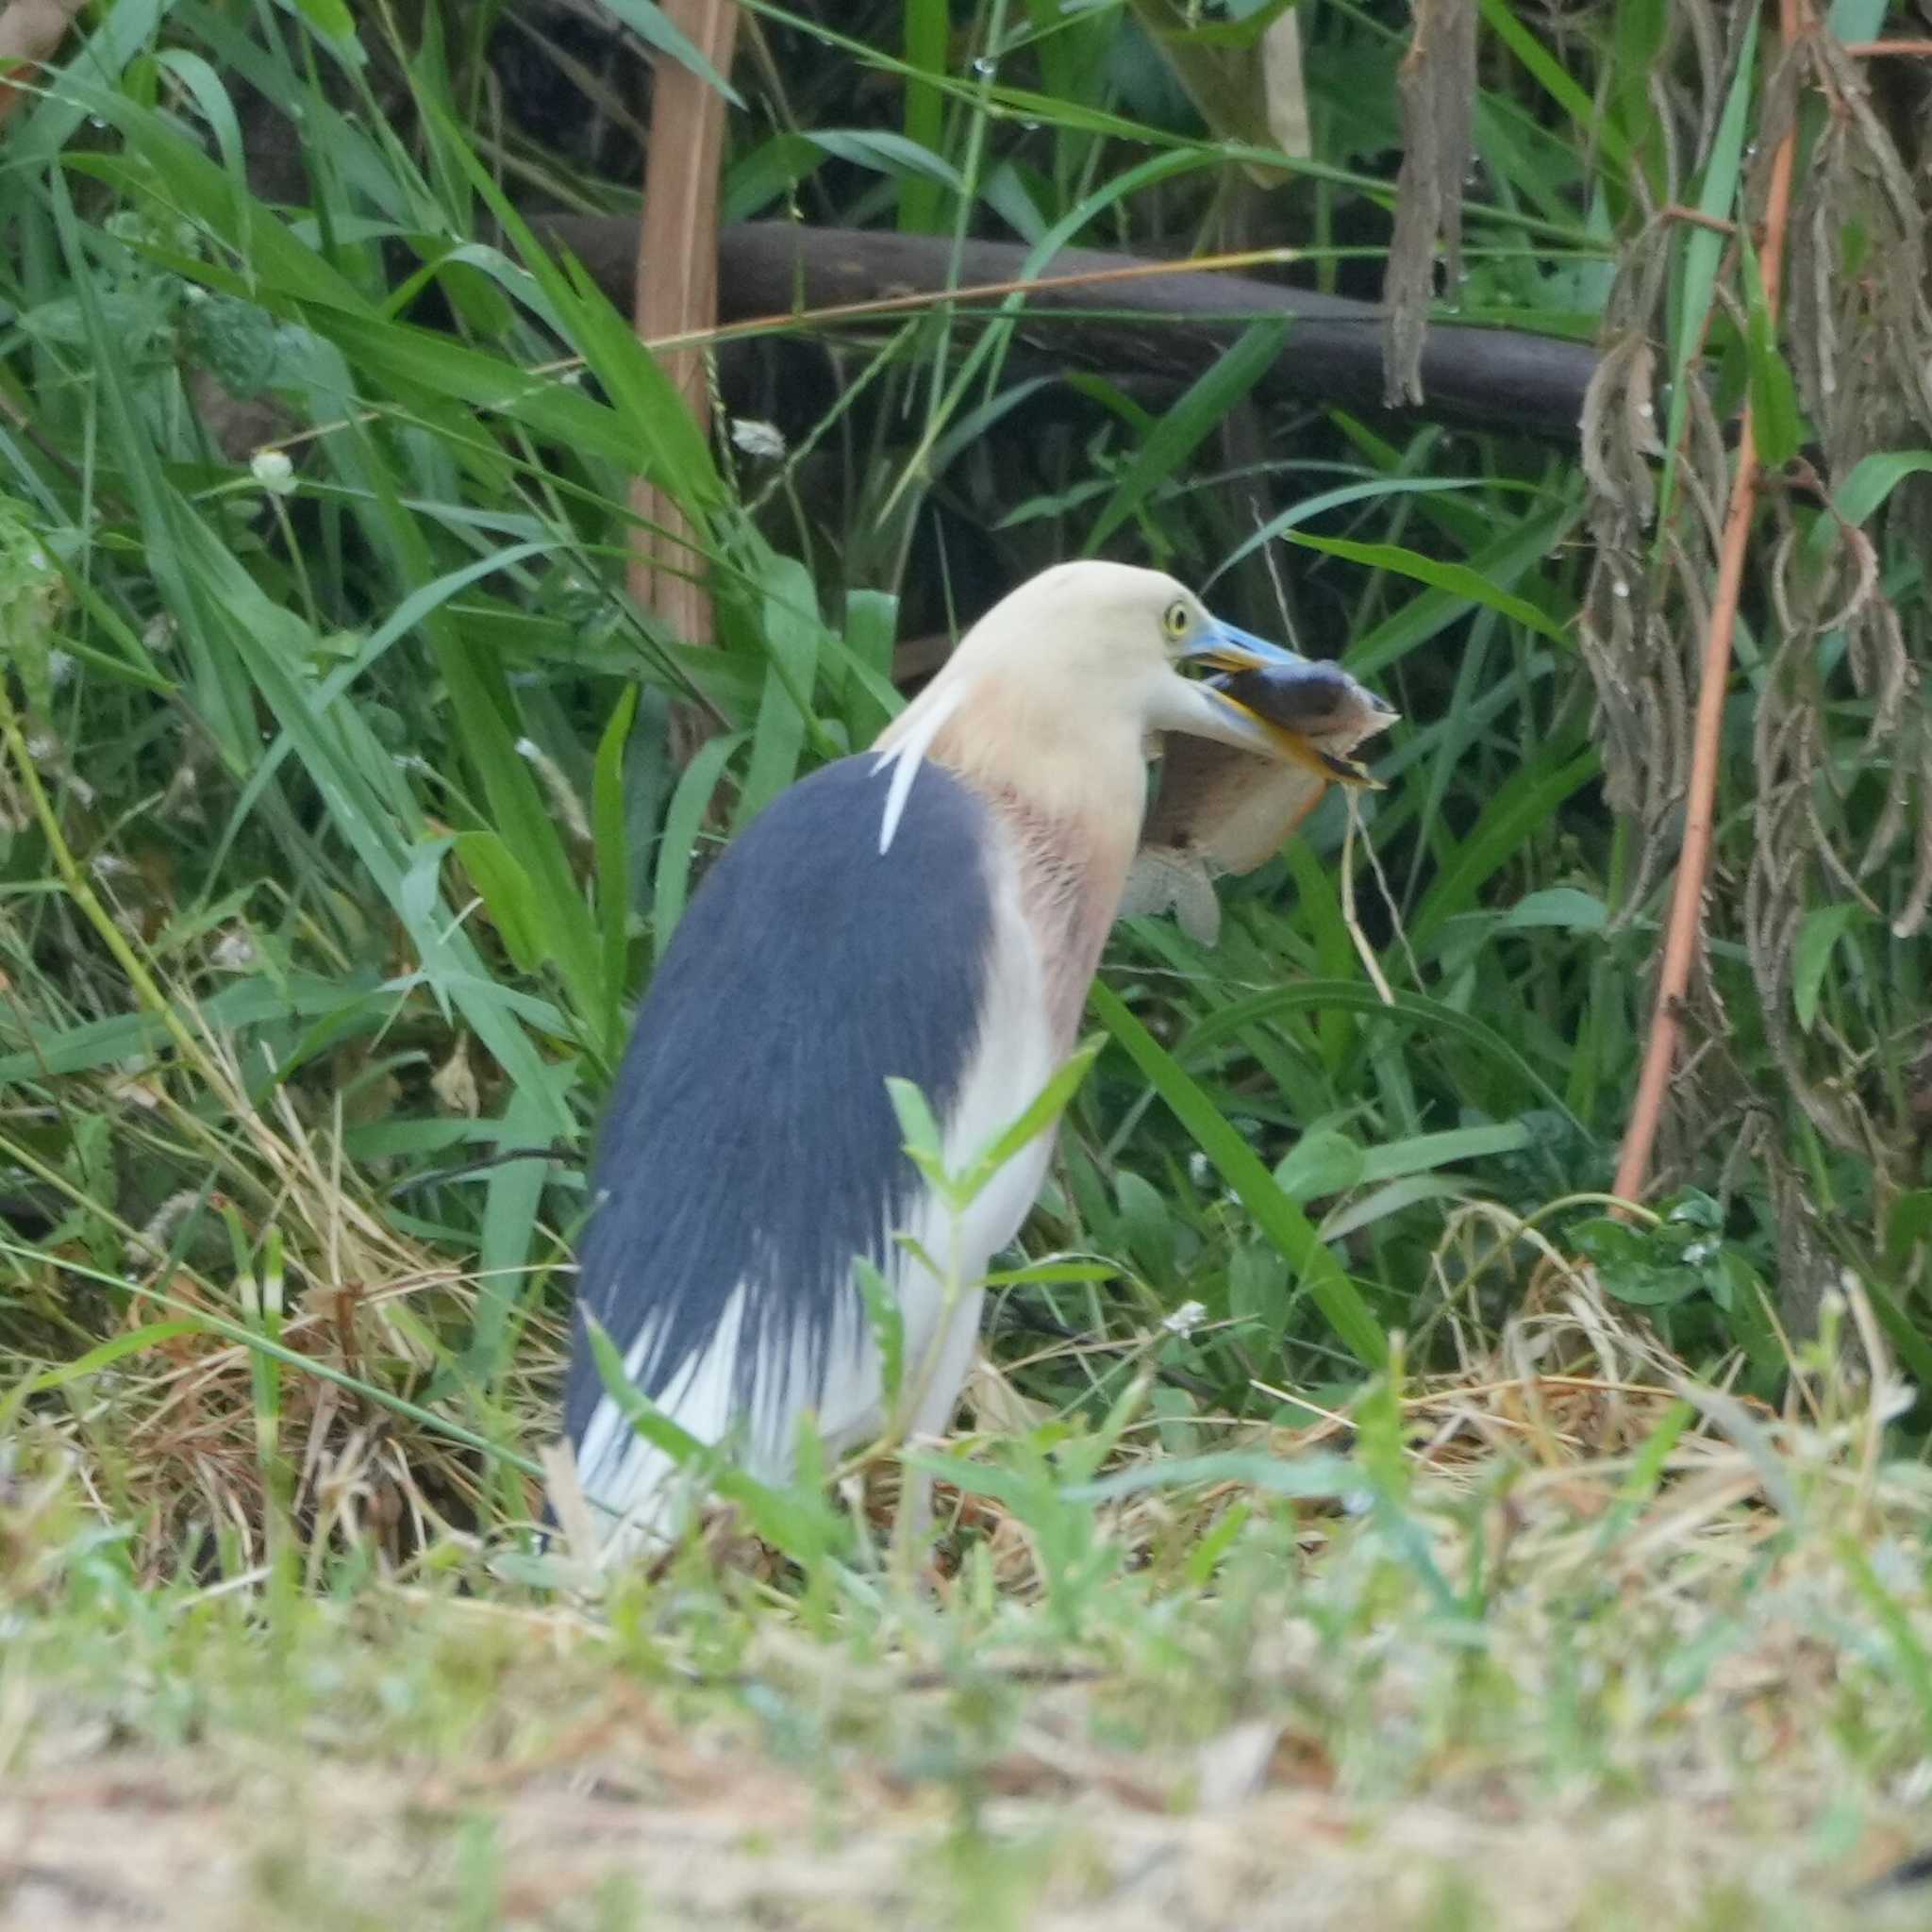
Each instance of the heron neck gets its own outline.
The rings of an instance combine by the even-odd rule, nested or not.
[[[926,760],[944,767],[986,800],[1005,839],[1022,908],[1038,942],[1051,1012],[1062,1051],[1071,1047],[1100,954],[1116,915],[1141,827],[1147,794],[1144,734],[1132,714],[1078,709],[1060,694],[976,678],[961,694],[944,691],[937,681],[880,738],[884,747],[917,731],[922,707],[944,705],[942,718],[924,751]]]
[[[1138,840],[1140,823],[1139,799],[1128,820],[1057,815],[1013,786],[970,773],[958,774],[987,800],[1002,838],[1006,860],[1013,869],[1019,905],[1036,938],[1057,1050],[1063,1055],[1074,1044],[1088,991],[1119,906]]]

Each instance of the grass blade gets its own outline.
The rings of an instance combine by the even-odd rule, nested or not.
[[[1184,1069],[1158,1043],[1115,992],[1097,981],[1089,995],[1098,1016],[1177,1117],[1276,1247],[1296,1270],[1339,1339],[1367,1368],[1379,1369],[1387,1359],[1387,1336],[1353,1281],[1320,1239],[1308,1218],[1277,1188],[1270,1172]]]

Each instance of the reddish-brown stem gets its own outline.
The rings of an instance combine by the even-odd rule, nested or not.
[[[1842,43],[1842,51],[1850,57],[1862,58],[1891,57],[1932,58],[1932,39],[1899,39],[1848,42]]]
[[[1749,403],[1741,424],[1737,463],[1720,548],[1718,575],[1706,633],[1682,842],[1663,943],[1653,1019],[1635,1101],[1627,1123],[1613,1191],[1624,1201],[1639,1200],[1646,1184],[1654,1146],[1679,1046],[1681,1011],[1698,949],[1719,776],[1723,712],[1727,692],[1736,617],[1761,475]],[[1774,157],[1759,258],[1766,302],[1775,323],[1797,136],[1794,126],[1786,132]],[[1780,0],[1780,32],[1789,49],[1801,30],[1801,0]]]

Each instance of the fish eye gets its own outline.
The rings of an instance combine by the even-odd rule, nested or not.
[[[1192,626],[1192,617],[1189,606],[1177,599],[1167,608],[1162,620],[1163,629],[1170,640],[1177,641],[1186,637]]]

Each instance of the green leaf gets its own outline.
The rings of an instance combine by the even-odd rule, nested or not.
[[[1886,1219],[1883,1261],[1886,1272],[1895,1274],[1904,1269],[1915,1249],[1932,1239],[1932,1188],[1920,1188],[1904,1192],[1893,1204]]]
[[[1142,1176],[1124,1167],[1116,1172],[1114,1178],[1120,1234],[1141,1274],[1161,1288],[1172,1282],[1175,1274],[1176,1236],[1175,1219],[1171,1201]]]
[[[1221,1008],[1184,1036],[1174,1048],[1177,1060],[1191,1061],[1216,1043],[1282,1011],[1333,1007],[1400,1023],[1421,1033],[1454,1036],[1512,1072],[1580,1133],[1585,1131],[1556,1091],[1508,1041],[1486,1023],[1437,1000],[1401,992],[1387,1002],[1373,989],[1348,980],[1310,980],[1270,989]]]
[[[889,1415],[895,1409],[904,1379],[905,1340],[904,1313],[890,1283],[877,1266],[862,1255],[854,1258],[854,1274],[864,1304],[873,1339],[880,1353],[883,1399]]]
[[[1533,1143],[1530,1128],[1519,1121],[1490,1125],[1463,1127],[1378,1143],[1363,1152],[1359,1180],[1363,1183],[1380,1183],[1407,1175],[1435,1172],[1457,1162],[1499,1156],[1522,1151]]]
[[[1513,906],[1501,923],[1507,929],[1553,927],[1576,932],[1600,932],[1607,919],[1607,908],[1598,895],[1574,887],[1560,886],[1543,889],[1525,895]]]
[[[810,707],[823,634],[811,575],[799,560],[761,549],[758,561],[759,598],[758,637],[766,655],[767,673],[751,741],[751,751],[734,823],[741,831],[771,799],[794,781],[814,717]]]
[[[1267,1168],[1177,1061],[1168,1054],[1105,982],[1094,982],[1089,999],[1108,1027],[1299,1275],[1338,1337],[1367,1366],[1379,1369],[1387,1355],[1385,1334],[1357,1288],[1300,1209],[1276,1185]]]
[[[943,1173],[943,1135],[926,1099],[915,1083],[893,1075],[885,1082],[900,1128],[906,1152],[927,1172],[936,1168]]]
[[[1747,317],[1746,348],[1752,431],[1759,458],[1770,471],[1781,470],[1797,452],[1803,440],[1794,380],[1778,346],[1775,329],[1756,254],[1747,236],[1740,229],[1740,238],[1745,271]]]
[[[1650,1232],[1607,1215],[1575,1224],[1570,1234],[1576,1248],[1595,1266],[1599,1281],[1609,1295],[1629,1305],[1652,1307],[1673,1306],[1695,1294],[1703,1284],[1698,1271],[1674,1259],[1670,1249]]]
[[[622,1008],[628,955],[630,883],[624,769],[625,748],[637,708],[638,686],[627,685],[600,740],[593,774],[592,818],[603,979],[602,1046],[604,1059],[614,1065],[623,1046]]]
[[[492,923],[520,971],[534,974],[550,958],[549,939],[528,875],[502,838],[491,830],[458,833],[454,841],[455,852],[485,904]]]
[[[1932,1387],[1932,1345],[1922,1333],[1914,1315],[1907,1312],[1885,1283],[1870,1274],[1859,1277],[1890,1341],[1921,1389]]]
[[[1044,1261],[1013,1269],[990,1272],[983,1279],[987,1287],[1076,1284],[1111,1280],[1121,1272],[1114,1264],[1098,1261]]]
[[[1843,42],[1864,42],[1878,38],[1894,0],[1832,0],[1828,17],[1828,28],[1834,37]]]
[[[1357,1231],[1398,1215],[1424,1201],[1458,1201],[1471,1198],[1474,1190],[1426,1172],[1364,1190],[1325,1212],[1318,1226],[1324,1241],[1337,1244]]]
[[[1525,841],[1551,823],[1560,806],[1599,774],[1601,754],[1590,748],[1561,762],[1551,762],[1556,747],[1545,747],[1541,758],[1515,772],[1489,800],[1477,821],[1459,843],[1438,856],[1439,872],[1408,924],[1409,944],[1422,957],[1447,920],[1472,908],[1487,881],[1522,858]]]
[[[1772,1297],[1761,1277],[1735,1247],[1725,1246],[1717,1257],[1709,1288],[1724,1310],[1731,1335],[1745,1351],[1758,1392],[1768,1394],[1782,1386],[1790,1365],[1774,1317]]]
[[[1164,43],[1223,48],[1239,51],[1254,50],[1269,26],[1302,0],[1260,0],[1235,18],[1159,30],[1155,37]]]
[[[1357,503],[1415,494],[1433,498],[1465,491],[1493,488],[1489,479],[1476,477],[1403,476],[1378,478],[1342,486],[1300,499],[1261,525],[1227,554],[1201,586],[1204,593],[1216,579],[1257,549],[1315,518]]]
[[[1357,677],[1370,678],[1466,615],[1479,598],[1433,585],[1353,641],[1341,659]],[[1470,558],[1469,568],[1484,585],[1501,589],[1535,575],[1537,565],[1558,549],[1580,517],[1580,502],[1572,487],[1563,500],[1544,513],[1508,526],[1497,541]]]
[[[1479,0],[1483,21],[1565,112],[1580,135],[1600,144],[1606,154],[1621,167],[1627,167],[1631,156],[1628,144],[1619,130],[1600,114],[1591,96],[1536,38],[1507,0]]]
[[[172,8],[172,0],[118,0],[114,6],[93,15],[100,25],[75,43],[66,65],[44,73],[37,82],[42,92],[8,132],[7,158],[9,169],[25,179],[35,170],[52,164],[95,108],[84,94],[92,92],[107,99],[120,98],[114,88],[128,64],[151,49],[162,19]]]
[[[478,1038],[514,1082],[548,1091],[543,1058],[512,1017],[514,994],[491,982],[466,934],[451,926],[441,910],[410,908],[406,885],[422,817],[392,757],[354,706],[322,711],[305,671],[319,642],[307,624],[271,600],[166,475],[99,309],[87,249],[63,173],[55,170],[46,179],[73,281],[98,345],[93,357],[102,422],[120,466],[120,484],[140,519],[157,586],[176,622],[212,726],[233,771],[241,774],[259,754],[258,708],[264,702],[287,730],[327,804],[331,819],[405,925],[420,958],[424,982],[462,1009]],[[552,1132],[573,1138],[577,1126],[566,1108],[552,1116]],[[398,538],[416,535],[416,525],[391,496]],[[230,184],[215,173],[216,199],[225,209]]]
[[[1226,1278],[1226,1304],[1228,1316],[1236,1323],[1259,1327],[1270,1349],[1278,1348],[1291,1315],[1287,1265],[1280,1254],[1265,1241],[1244,1241],[1237,1243],[1229,1257]]]
[[[1228,1451],[1190,1457],[1151,1458],[1115,1474],[1066,1491],[1069,1501],[1106,1502],[1152,1491],[1211,1484],[1236,1484],[1268,1493],[1301,1498],[1346,1498],[1365,1492],[1370,1488],[1367,1474],[1356,1461],[1319,1452],[1284,1460],[1241,1451]]]
[[[1366,1172],[1363,1149],[1350,1136],[1329,1129],[1318,1129],[1305,1133],[1273,1173],[1276,1185],[1294,1201],[1305,1205],[1314,1199],[1343,1193],[1360,1184]]]
[[[1226,417],[1279,356],[1291,325],[1284,319],[1254,323],[1189,389],[1172,408],[1160,415],[1089,533],[1084,552],[1089,558],[1180,468],[1194,450],[1221,427]]]
[[[501,1162],[489,1173],[479,1241],[476,1272],[477,1288],[470,1343],[462,1369],[480,1388],[494,1389],[517,1339],[513,1318],[541,1285],[529,1263],[539,1237],[541,1198],[549,1177],[547,1161],[530,1159]],[[543,1094],[520,1088],[511,1090],[496,1137],[499,1151],[525,1148],[542,1142],[548,1100]]]
[[[664,1414],[632,1383],[621,1353],[597,1317],[587,1312],[584,1318],[593,1363],[603,1388],[637,1435],[682,1467],[700,1460],[709,1454],[708,1448]]]
[[[561,274],[499,184],[482,165],[449,117],[439,110],[434,117],[441,130],[456,143],[455,155],[474,191],[502,225],[588,365],[617,408],[593,413],[615,422],[625,451],[616,458],[628,471],[642,473],[673,497],[692,521],[694,572],[708,553],[709,514],[726,494],[705,432],[650,348],[638,338],[631,317],[619,313],[581,264],[570,260]],[[526,395],[507,397],[500,404],[509,414],[533,406],[556,412],[558,393],[579,405],[589,401],[558,383],[525,375]]]
[[[896,178],[916,177],[947,189],[963,197],[968,193],[967,184],[956,169],[929,148],[904,136],[881,130],[820,130],[808,132],[807,139],[828,155]]]
[[[184,1335],[201,1332],[199,1324],[192,1320],[174,1319],[151,1323],[114,1335],[77,1357],[20,1379],[0,1401],[0,1437],[10,1437],[25,1405],[32,1397],[68,1387],[136,1353],[164,1344]],[[5,1251],[44,1261],[31,1250],[8,1244]]]
[[[295,6],[306,20],[325,37],[343,42],[354,42],[356,35],[355,20],[344,0],[294,0]]]
[[[292,1018],[339,1018],[359,1007],[389,1004],[373,977],[348,977],[339,980],[301,973],[280,981],[264,976],[243,980],[198,1000],[182,1000],[176,1011],[204,1029],[237,1034],[249,1027]],[[90,1072],[117,1063],[136,1061],[168,1039],[163,1020],[158,1014],[131,1013],[49,1030],[29,1047],[0,1058],[0,1083],[11,1084]],[[5,1030],[18,1038],[20,1030],[8,1024]],[[560,1030],[560,1020],[553,1012],[551,1019]]]
[[[1011,1158],[1057,1123],[1104,1044],[1104,1038],[1095,1036],[1081,1043],[1049,1078],[1036,1097],[1014,1121],[997,1133],[974,1155],[958,1180],[963,1202],[970,1203]]]
[[[907,67],[924,75],[944,76],[949,56],[951,26],[947,0],[904,0],[904,48]],[[908,71],[904,82],[904,134],[906,141],[929,156],[938,156],[943,140],[945,98],[939,87]],[[899,196],[898,226],[903,233],[937,232],[941,225],[941,199],[937,182],[910,174],[902,179]]]
[[[649,46],[665,54],[715,89],[733,107],[743,107],[742,99],[689,38],[653,0],[604,0],[609,10]]]
[[[1806,542],[1807,559],[1815,564],[1823,561],[1836,538],[1839,521],[1860,528],[1907,475],[1932,474],[1932,450],[1877,452],[1862,458],[1832,493],[1832,507],[1837,515],[1824,514],[1816,519]]]
[[[852,661],[843,697],[843,714],[850,743],[856,747],[870,744],[894,715],[899,699],[890,681],[898,621],[898,598],[887,592],[855,588],[846,593],[844,641]]]
[[[1558,643],[1569,643],[1568,631],[1535,605],[1499,587],[1487,576],[1469,565],[1432,558],[1397,544],[1368,543],[1288,531],[1286,541],[1374,569],[1389,571],[1416,580],[1495,611]]]
[[[684,909],[700,827],[726,763],[743,743],[748,734],[739,731],[708,740],[695,754],[677,783],[666,813],[654,878],[653,934],[656,959],[661,961]]]
[[[1796,1018],[1801,1030],[1809,1033],[1813,1027],[1830,958],[1840,940],[1864,911],[1855,901],[1843,901],[1815,908],[1804,918],[1794,949],[1792,996]]]
[[[812,175],[827,158],[825,152],[802,134],[776,134],[732,160],[725,171],[718,203],[720,225],[749,220]],[[908,181],[903,192],[917,187],[932,188],[934,184]]]

